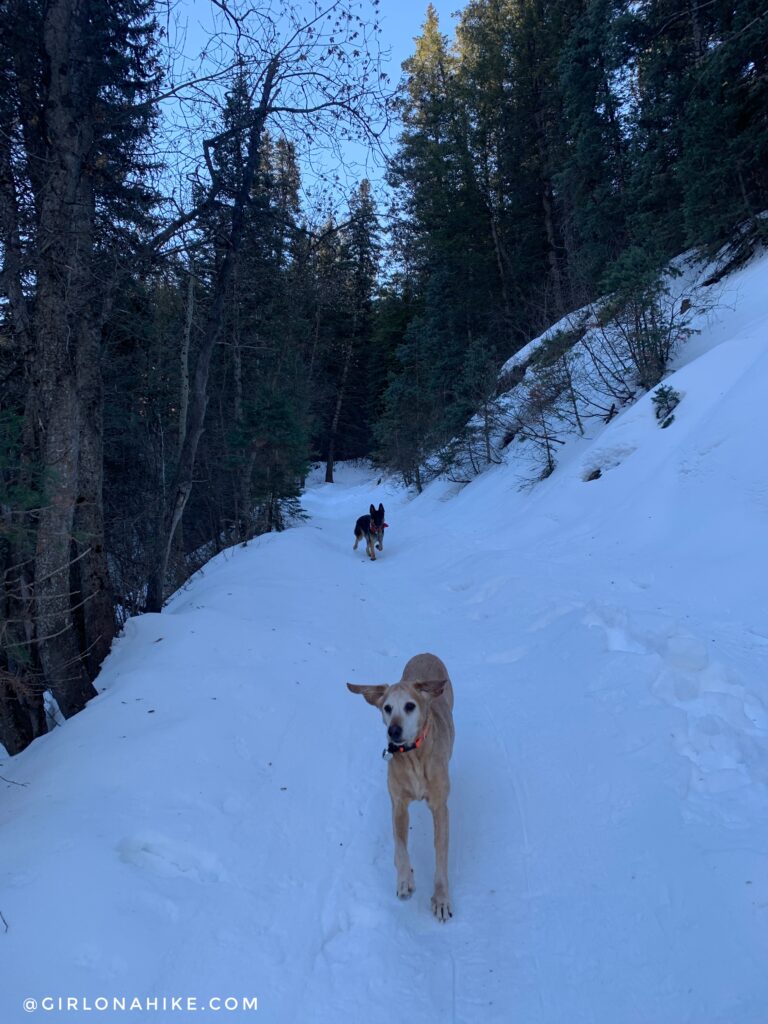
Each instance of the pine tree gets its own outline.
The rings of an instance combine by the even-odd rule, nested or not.
[[[458,59],[440,30],[436,11],[430,6],[414,56],[404,63],[406,79],[401,98],[404,129],[390,172],[390,180],[398,190],[402,221],[395,243],[406,274],[420,294],[419,308],[403,339],[403,349],[385,398],[386,418],[391,430],[396,409],[404,414],[415,371],[423,389],[419,405],[429,410],[428,436],[439,443],[447,440],[461,424],[462,414],[457,388],[468,349],[477,338],[492,347],[509,345],[510,324],[500,304],[503,290],[488,201],[483,194],[471,146],[471,118],[457,73]],[[400,448],[411,453],[427,443],[414,424],[416,441]],[[384,441],[388,430],[381,428],[377,436]],[[407,374],[411,380],[398,382],[399,374]]]
[[[370,183],[364,179],[350,200],[349,223],[339,234],[337,249],[335,313],[339,320],[330,354],[335,367],[325,366],[333,398],[328,407],[330,418],[327,424],[323,444],[326,466],[326,482],[333,482],[333,468],[337,457],[358,457],[368,449],[370,433],[366,403],[368,387],[367,351],[372,331],[372,305],[379,260],[378,224]]]
[[[697,58],[689,74],[688,100],[682,123],[682,151],[677,173],[683,198],[685,244],[703,246],[711,253],[732,240],[740,227],[746,229],[736,235],[741,258],[753,251],[755,241],[766,241],[768,228],[759,216],[768,206],[768,18],[764,6],[753,0],[745,0],[733,6],[719,5],[699,11],[694,9]]]
[[[613,0],[589,0],[577,15],[560,57],[559,72],[565,132],[565,147],[556,180],[563,194],[562,204],[567,212],[565,230],[567,239],[569,276],[575,303],[582,304],[592,298],[608,265],[617,257],[627,242],[626,211],[627,139],[620,112],[620,100],[614,85],[620,66],[620,55],[616,32],[617,9]]]
[[[658,263],[680,251],[684,244],[683,205],[677,167],[682,148],[683,125],[690,72],[699,56],[694,20],[672,0],[661,0],[657,3],[633,8],[629,5],[620,23],[628,69],[632,79],[633,101],[630,120],[631,150],[631,172],[627,185],[630,208],[629,231],[631,244],[643,247]]]

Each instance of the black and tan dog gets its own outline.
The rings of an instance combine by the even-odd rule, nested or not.
[[[383,504],[380,503],[377,511],[371,503],[369,514],[361,516],[357,521],[354,528],[355,542],[352,550],[356,550],[360,541],[365,537],[366,549],[370,559],[375,560],[374,542],[379,551],[383,551],[383,544],[384,530],[387,525],[384,520],[385,514]]]

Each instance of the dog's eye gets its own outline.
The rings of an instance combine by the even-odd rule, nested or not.
[[[384,705],[384,710],[386,714],[390,714],[392,710],[391,706],[389,705]]]
[[[413,702],[408,702],[404,705],[404,709],[406,713],[410,713],[414,711],[416,706]]]

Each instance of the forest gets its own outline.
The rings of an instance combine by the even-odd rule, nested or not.
[[[198,63],[184,59],[162,0],[1,0],[0,64],[0,742],[14,755],[52,727],[50,694],[61,717],[74,716],[95,694],[99,668],[129,616],[161,611],[166,598],[218,551],[301,518],[300,493],[310,464],[322,462],[330,484],[337,461],[366,458],[419,490],[431,474],[449,472],[460,449],[475,469],[499,457],[487,427],[504,383],[498,375],[504,361],[569,312],[608,296],[605,315],[646,323],[657,343],[637,361],[637,386],[648,389],[661,381],[670,347],[658,342],[659,283],[674,256],[691,249],[738,267],[766,240],[768,200],[768,11],[756,0],[471,0],[448,27],[429,6],[414,51],[401,69],[389,67],[380,43],[382,3],[210,2],[215,28]],[[358,174],[360,151],[371,153],[371,174]]]

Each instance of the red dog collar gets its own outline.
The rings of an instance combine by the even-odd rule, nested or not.
[[[382,754],[383,759],[388,759],[397,753],[406,753],[418,748],[422,745],[428,730],[428,722],[424,730],[421,735],[417,737],[413,744],[405,745],[397,745],[390,742],[386,750]]]

